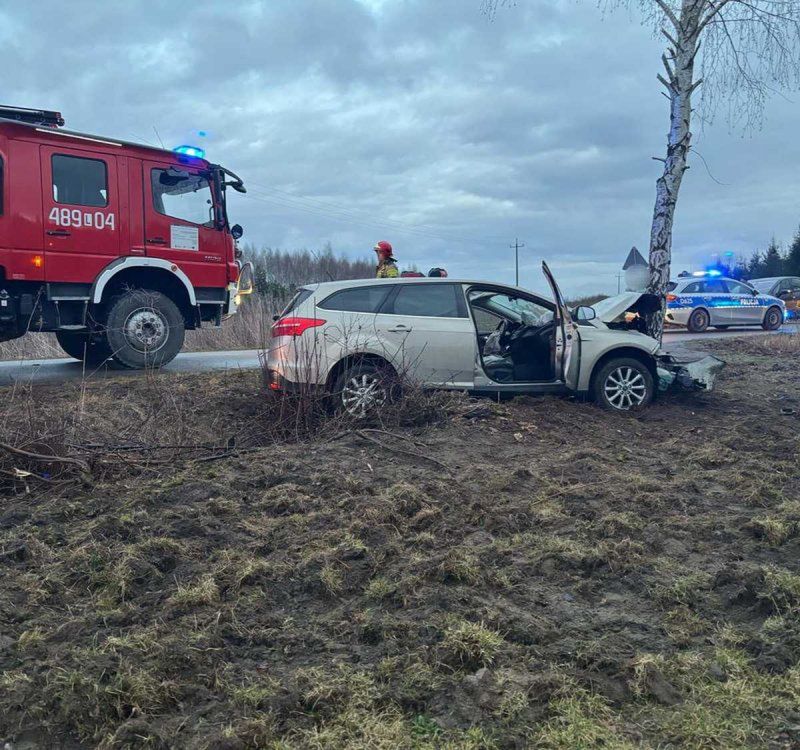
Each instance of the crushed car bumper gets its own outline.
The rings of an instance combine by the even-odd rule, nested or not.
[[[665,391],[675,384],[689,390],[712,390],[716,377],[725,365],[724,361],[712,355],[703,352],[683,351],[675,351],[671,352],[659,351],[656,356],[657,362],[658,386],[660,391]]]

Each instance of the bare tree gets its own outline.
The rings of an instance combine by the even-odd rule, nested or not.
[[[684,172],[687,168],[692,135],[693,97],[699,88],[699,119],[710,121],[723,104],[729,123],[740,123],[746,130],[759,126],[767,95],[777,90],[798,88],[800,84],[800,0],[600,0],[600,7],[638,9],[666,41],[666,48],[661,58],[664,71],[657,76],[670,103],[670,124],[665,158],[657,158],[665,166],[656,183],[656,197],[652,221],[649,254],[650,276],[648,290],[661,298],[661,308],[648,319],[648,331],[660,341],[663,331],[664,307],[670,271],[673,225],[677,200]],[[482,0],[482,10],[492,17],[500,5],[516,5],[515,0]]]

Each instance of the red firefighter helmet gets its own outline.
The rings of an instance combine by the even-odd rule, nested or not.
[[[376,251],[381,258],[387,258],[392,257],[393,251],[392,245],[387,241],[380,241],[376,243],[373,249]]]

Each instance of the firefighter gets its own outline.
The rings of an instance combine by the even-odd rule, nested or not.
[[[391,244],[386,241],[379,241],[373,248],[376,254],[378,261],[376,269],[376,278],[395,278],[399,276],[399,271],[397,265],[397,260],[392,256],[393,250]]]

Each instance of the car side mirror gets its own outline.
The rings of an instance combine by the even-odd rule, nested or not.
[[[230,231],[233,238],[238,241],[243,235],[243,229],[240,224],[236,224],[231,227]]]
[[[576,317],[578,321],[582,322],[587,321],[591,321],[597,317],[596,311],[592,307],[586,306],[579,306],[576,310]]]
[[[759,295],[759,291],[756,289],[752,289],[751,292],[753,296],[757,296]]]

